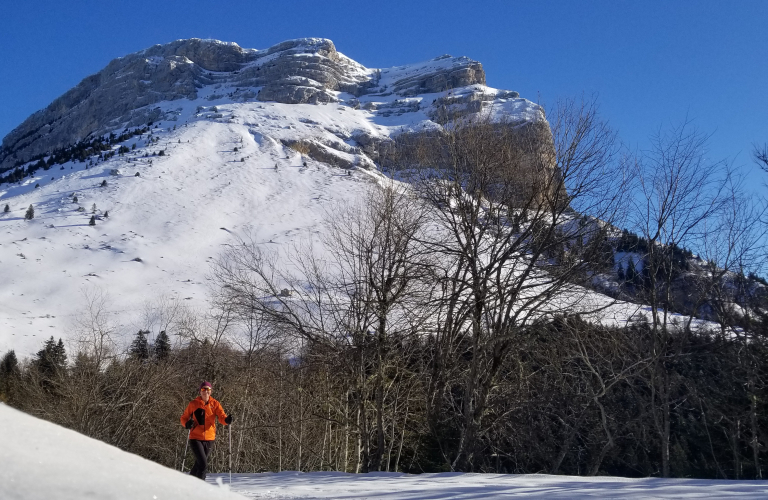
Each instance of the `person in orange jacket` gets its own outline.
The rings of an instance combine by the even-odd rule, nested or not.
[[[204,480],[207,472],[207,464],[215,439],[216,429],[214,417],[218,418],[219,422],[229,426],[233,420],[232,415],[227,415],[218,401],[211,396],[212,386],[209,382],[203,382],[199,389],[200,395],[189,403],[180,419],[181,425],[190,430],[189,443],[196,460],[189,474]]]

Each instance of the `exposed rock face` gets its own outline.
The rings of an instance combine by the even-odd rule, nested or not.
[[[454,68],[446,69],[438,69],[426,74],[418,74],[400,79],[393,84],[393,92],[406,96],[412,96],[425,93],[436,93],[455,88],[476,84],[485,84],[485,74],[480,63],[465,57],[453,58],[456,63]],[[442,56],[439,60],[451,56]]]
[[[161,119],[174,119],[152,105],[162,101],[198,98],[201,91],[223,86],[236,89],[230,95],[239,100],[275,101],[290,104],[335,102],[339,92],[360,96],[398,94],[406,98],[420,94],[441,92],[453,88],[486,83],[481,64],[468,58],[443,56],[418,66],[377,70],[368,69],[336,51],[333,43],[326,39],[308,38],[286,41],[265,50],[244,49],[233,43],[197,39],[183,40],[156,46],[112,61],[100,72],[87,78],[42,110],[32,115],[3,139],[0,151],[0,173],[33,158],[73,144],[90,136],[100,135],[122,127],[134,127]],[[405,101],[389,104],[379,112],[385,116],[420,110],[420,103]]]
[[[287,146],[317,161],[345,169],[360,168],[373,168],[374,166],[367,156],[359,154],[361,151],[355,148],[345,147],[343,143],[330,143],[324,144],[314,140],[284,140],[283,143]]]

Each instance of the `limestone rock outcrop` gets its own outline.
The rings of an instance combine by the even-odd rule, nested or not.
[[[161,119],[174,120],[174,116],[156,106],[161,101],[220,97],[215,89],[227,88],[232,99],[246,101],[273,101],[292,104],[337,102],[340,94],[356,96],[397,94],[404,99],[380,105],[368,103],[370,110],[386,116],[421,110],[425,105],[408,99],[417,95],[443,92],[449,89],[485,83],[485,75],[479,62],[463,57],[442,56],[422,64],[378,70],[367,68],[338,52],[330,39],[305,38],[283,42],[265,50],[245,49],[233,43],[197,39],[181,40],[153,47],[112,61],[101,71],[84,79],[78,85],[55,100],[48,107],[33,114],[3,139],[0,149],[0,173],[60,148],[125,127],[134,127]]]

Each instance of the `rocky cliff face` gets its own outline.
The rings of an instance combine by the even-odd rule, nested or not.
[[[464,57],[443,56],[421,64],[379,70],[367,68],[339,53],[332,42],[326,39],[308,38],[283,42],[265,50],[244,49],[233,43],[195,39],[176,41],[113,60],[102,71],[85,79],[46,108],[35,113],[3,139],[0,151],[0,173],[32,159],[87,138],[121,128],[138,126],[167,117],[153,104],[181,99],[197,99],[206,89],[208,97],[220,97],[225,93],[237,101],[273,101],[291,104],[337,102],[342,94],[357,98],[368,95],[398,95],[404,98],[379,107],[374,102],[367,103],[368,109],[385,116],[415,111],[425,106],[419,102],[408,99],[418,95],[442,92],[452,89],[485,83],[485,75],[480,63]],[[477,91],[462,97],[464,108],[475,112],[481,108],[482,100]],[[446,110],[445,101],[429,104],[435,109],[428,112],[439,118],[438,108]],[[455,98],[447,104],[454,106],[463,103]]]

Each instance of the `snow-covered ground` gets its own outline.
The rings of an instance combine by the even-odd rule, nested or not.
[[[81,500],[85,499],[116,500],[235,499],[240,497],[228,491],[228,487],[211,486],[199,480],[70,430],[31,416],[0,403],[0,418],[8,428],[3,439],[0,463],[0,498],[7,500]]]
[[[412,475],[396,473],[349,474],[330,472],[303,473],[285,472],[279,473],[233,475],[231,489],[248,498],[284,499],[453,500],[497,500],[513,498],[558,499],[662,499],[719,498],[768,499],[768,483],[764,481],[721,481],[653,478],[633,479],[614,477],[599,477],[595,478],[567,476],[445,473]],[[228,483],[228,474],[211,476],[210,481],[221,480]]]
[[[359,196],[379,175],[361,169],[350,172],[312,161],[278,142],[282,136],[333,135],[325,129],[351,125],[348,113],[327,106],[267,104],[220,105],[219,110],[239,118],[218,120],[195,114],[196,102],[173,102],[173,107],[183,107],[179,121],[162,123],[152,134],[161,141],[146,146],[146,138],[126,141],[127,147],[139,141],[136,151],[87,169],[83,163],[66,163],[61,171],[58,166],[20,185],[0,184],[0,207],[8,203],[12,211],[0,215],[0,263],[3,280],[0,293],[0,352],[13,348],[22,356],[33,354],[50,335],[75,339],[78,319],[86,312],[86,295],[109,295],[108,309],[114,329],[134,333],[145,322],[145,304],[161,297],[173,297],[192,308],[205,309],[207,297],[206,277],[210,261],[220,253],[221,245],[249,227],[267,248],[274,249],[316,235],[326,207]],[[26,222],[23,215],[31,203],[35,208],[35,219]],[[164,150],[166,155],[143,158],[144,153]],[[298,120],[308,114],[318,124],[305,124]],[[95,204],[97,225],[88,225]],[[296,132],[288,127],[315,129]],[[121,175],[110,175],[111,169],[118,169]]]

